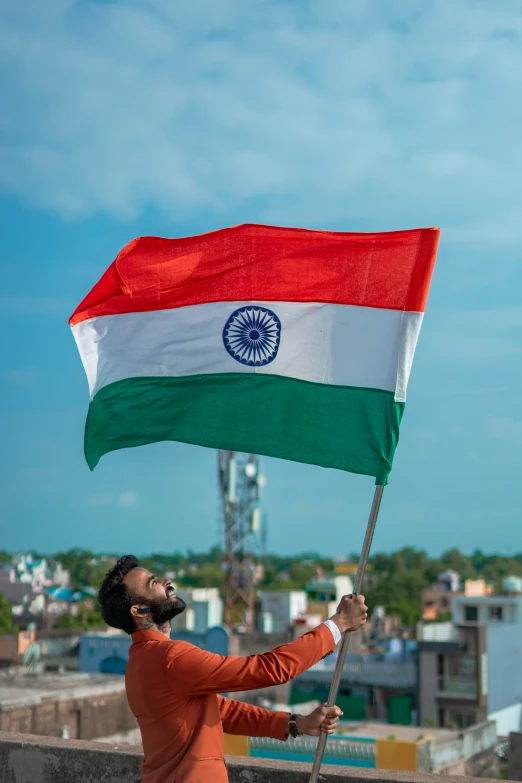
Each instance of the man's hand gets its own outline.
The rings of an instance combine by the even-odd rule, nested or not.
[[[341,599],[336,613],[330,618],[338,627],[341,633],[355,631],[367,621],[367,609],[363,595],[346,595]]]
[[[327,734],[334,734],[339,718],[343,713],[338,706],[330,707],[323,705],[316,708],[312,713],[307,716],[298,716],[297,721],[297,726],[299,734],[304,734],[312,736],[318,736],[323,732]]]

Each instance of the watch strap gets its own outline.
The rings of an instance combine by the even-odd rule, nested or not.
[[[297,723],[298,715],[296,714],[291,714],[289,720],[289,732],[292,737],[296,738],[300,735],[298,731],[298,721]]]

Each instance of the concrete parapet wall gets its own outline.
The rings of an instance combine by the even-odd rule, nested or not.
[[[90,739],[136,728],[136,721],[128,706],[123,680],[121,690],[114,692],[114,684],[109,684],[106,688],[92,689],[83,693],[80,689],[61,699],[45,699],[45,694],[36,694],[33,704],[25,704],[21,698],[19,704],[0,705],[0,731],[8,734],[21,731],[37,735],[60,737],[65,726],[71,739]]]
[[[522,781],[522,733],[516,732],[510,733],[509,742],[508,773],[508,778],[511,780]]]
[[[141,749],[128,747],[123,750],[118,747],[76,740],[68,740],[0,732],[0,783],[139,783],[139,772],[142,756]],[[308,783],[310,768],[309,764],[237,757],[227,757],[230,783]],[[412,783],[442,783],[453,780],[447,776],[397,771],[369,770],[325,765],[323,769],[322,783]],[[460,777],[461,783],[473,783],[474,778]]]
[[[494,722],[488,721],[472,727],[460,733],[459,737],[451,742],[447,742],[432,746],[432,771],[458,775],[471,774],[478,777],[492,777],[498,775],[499,762],[496,750],[496,728]]]

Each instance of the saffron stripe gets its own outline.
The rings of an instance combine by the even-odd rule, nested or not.
[[[424,312],[439,239],[438,228],[382,233],[347,233],[253,225],[242,225],[194,237],[167,239],[156,237],[141,237],[128,244],[70,318],[71,325],[95,317],[125,313],[168,309],[220,301],[268,301],[315,302]]]

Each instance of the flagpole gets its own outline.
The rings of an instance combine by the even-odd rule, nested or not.
[[[377,519],[381,502],[384,486],[376,486],[360,558],[356,574],[353,595],[360,594]],[[327,703],[328,706],[334,706],[338,694],[345,658],[349,643],[349,632],[345,632],[342,638]],[[309,783],[317,783],[328,736],[321,731],[318,742]]]

